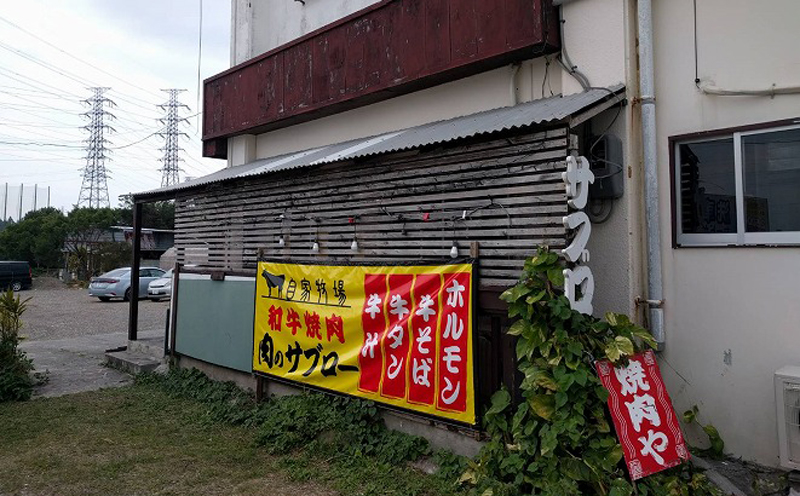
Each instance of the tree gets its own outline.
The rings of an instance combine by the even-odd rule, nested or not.
[[[161,201],[159,202],[151,202],[142,204],[142,226],[153,229],[165,229],[170,230],[174,229],[174,224],[175,206],[173,201]],[[129,226],[133,226],[133,203],[131,195],[120,195],[119,200],[121,205],[120,210],[120,222],[125,225]]]
[[[111,226],[120,223],[120,210],[107,208],[75,208],[66,217],[66,237],[64,241],[64,248],[68,252],[70,268],[76,272],[79,279],[87,279],[99,269],[97,250],[103,242]]]
[[[19,222],[7,225],[0,233],[0,259],[11,260],[24,260],[36,267],[54,268],[62,265],[62,250],[66,228],[66,217],[56,208],[45,208],[30,212]]]

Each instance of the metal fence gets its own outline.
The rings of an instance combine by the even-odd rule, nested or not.
[[[50,187],[40,187],[37,185],[12,185],[5,183],[0,185],[0,209],[1,219],[5,221],[11,219],[18,221],[23,218],[27,213],[50,206]]]

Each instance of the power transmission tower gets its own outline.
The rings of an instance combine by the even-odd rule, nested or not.
[[[83,102],[90,106],[90,110],[81,115],[88,118],[89,124],[82,129],[88,130],[89,136],[85,141],[87,145],[86,165],[82,173],[83,178],[77,206],[95,208],[110,207],[107,183],[108,174],[105,167],[106,153],[106,146],[105,131],[114,131],[113,128],[105,124],[106,117],[114,118],[114,115],[106,110],[106,106],[113,106],[114,102],[103,95],[111,88],[101,87],[89,88],[94,93],[91,97]]]
[[[164,89],[169,95],[169,101],[165,104],[159,105],[166,113],[165,117],[159,120],[164,126],[164,132],[158,134],[165,139],[165,146],[159,149],[164,152],[164,156],[160,159],[163,164],[162,170],[162,179],[161,186],[164,187],[180,183],[179,176],[180,169],[178,165],[183,159],[179,158],[179,152],[183,149],[179,147],[179,136],[184,136],[188,138],[187,134],[179,131],[179,124],[187,119],[179,117],[179,110],[185,107],[188,111],[188,106],[178,102],[178,94],[185,91],[185,89]]]

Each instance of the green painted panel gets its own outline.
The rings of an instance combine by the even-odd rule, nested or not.
[[[211,281],[209,276],[202,276],[191,274],[181,274],[178,289],[178,307],[175,350],[180,354],[232,369],[248,372],[252,371],[252,349],[255,281],[251,278],[229,277],[222,281]]]

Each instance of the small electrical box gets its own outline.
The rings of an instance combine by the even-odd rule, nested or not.
[[[589,198],[594,199],[616,199],[623,196],[624,188],[624,170],[622,144],[620,139],[614,135],[606,134],[600,137],[591,137],[588,144],[589,148],[585,155],[589,161],[591,170],[595,176],[594,183],[589,186]]]

